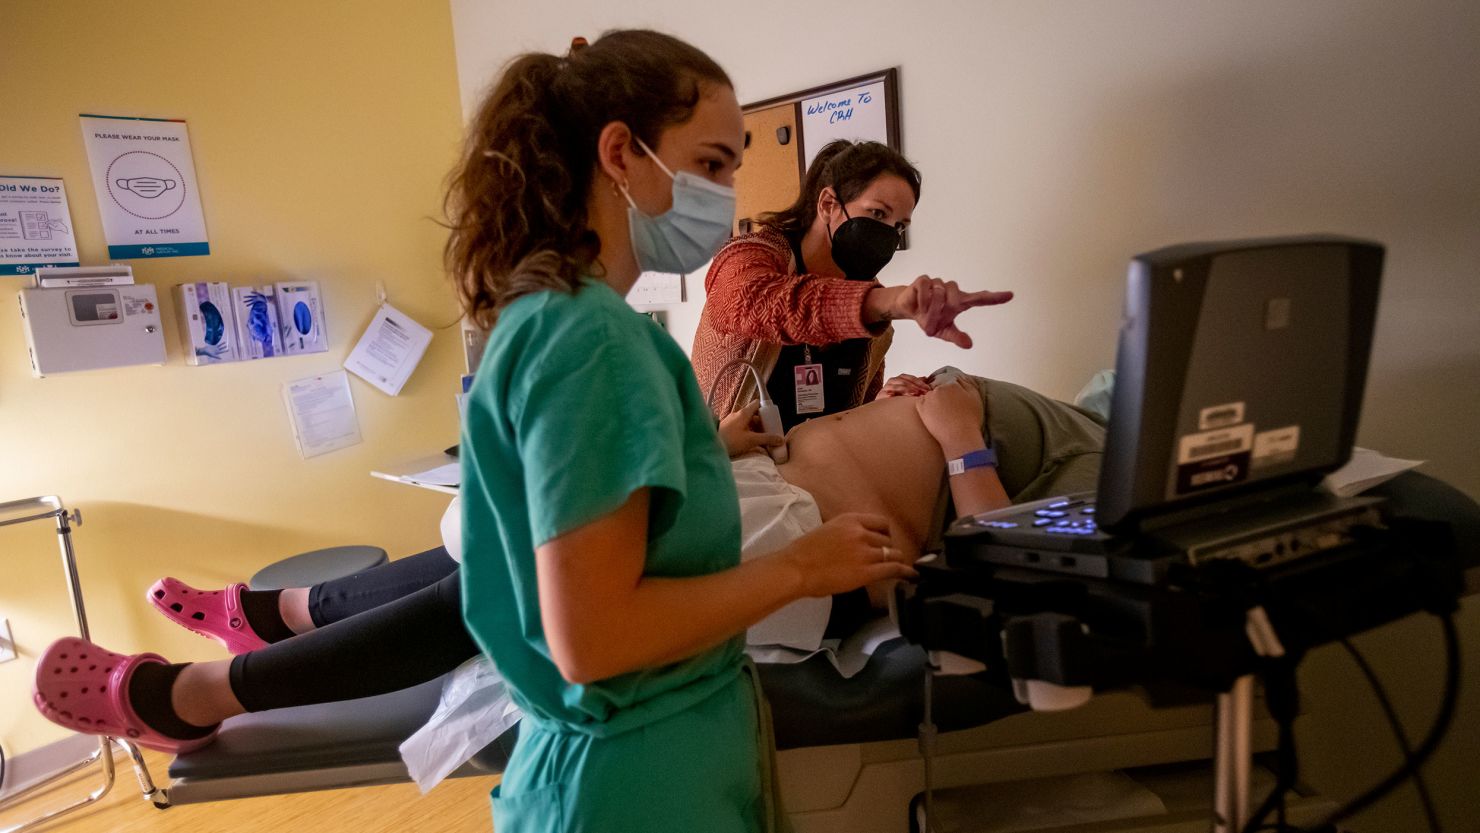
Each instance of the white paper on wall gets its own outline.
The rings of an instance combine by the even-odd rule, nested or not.
[[[679,303],[683,302],[683,286],[684,276],[678,274],[651,272],[643,272],[629,291],[626,299],[631,306],[638,308],[655,305]]]
[[[398,394],[422,358],[432,338],[433,332],[388,304],[382,305],[345,362],[344,367],[388,395],[394,396]]]
[[[283,384],[283,396],[290,415],[295,441],[305,459],[360,443],[361,437],[347,373],[342,370],[318,376],[309,377]]]

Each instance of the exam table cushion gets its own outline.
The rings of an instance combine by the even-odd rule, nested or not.
[[[1480,506],[1463,492],[1433,477],[1416,472],[1408,472],[1364,494],[1388,498],[1388,510],[1393,516],[1448,522],[1453,533],[1456,555],[1463,568],[1472,571],[1480,567]]]
[[[374,697],[242,715],[224,722],[216,742],[194,753],[177,757],[168,770],[172,779],[212,779],[349,766],[398,760],[400,743],[429,719],[438,704],[442,682],[441,677],[414,687]]]
[[[777,749],[915,738],[923,712],[924,650],[899,638],[881,645],[858,674],[845,680],[822,654],[797,664],[760,664],[762,687],[772,706]],[[1023,710],[1005,685],[991,682],[982,675],[938,677],[934,685],[933,719],[942,732],[979,726]]]
[[[441,679],[375,698],[242,715],[225,722],[216,744],[177,759],[170,768],[171,778],[213,779],[397,761],[399,744],[429,718],[439,701]],[[822,656],[794,665],[761,665],[762,682],[773,708],[778,748],[915,738],[923,707],[922,672],[925,654],[917,647],[896,639],[880,647],[863,671],[850,680],[843,680]],[[1480,506],[1457,489],[1426,475],[1410,472],[1370,492],[1389,498],[1394,515],[1448,521],[1452,525],[1458,554],[1468,568],[1480,567]],[[939,678],[935,694],[935,719],[942,732],[977,726],[1022,710],[1009,693],[981,676]],[[516,737],[517,726],[473,758],[477,770],[501,772]]]
[[[409,689],[371,698],[249,714],[226,721],[214,745],[175,759],[169,770],[171,778],[202,780],[334,768],[399,760],[398,745],[429,718],[439,701],[441,678]],[[763,684],[773,707],[779,748],[913,738],[921,715],[924,654],[919,648],[896,639],[880,647],[862,673],[844,681],[824,656],[798,664],[761,666]],[[976,677],[951,677],[938,680],[935,705],[937,725],[946,731],[984,724],[1022,709],[1005,690]],[[517,726],[474,757],[472,765],[459,773],[502,771],[517,736]]]

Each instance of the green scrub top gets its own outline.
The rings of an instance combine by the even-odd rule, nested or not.
[[[663,805],[681,806],[685,824],[707,822],[687,814],[709,805],[717,829],[753,829],[759,788],[754,689],[742,672],[743,634],[689,659],[584,685],[564,681],[552,660],[541,619],[534,550],[549,540],[614,512],[639,488],[651,489],[645,576],[691,577],[735,567],[741,562],[738,500],[727,458],[686,356],[669,335],[603,283],[586,279],[577,293],[545,291],[518,298],[501,312],[467,400],[461,445],[463,513],[463,609],[469,631],[508,681],[513,698],[526,713],[518,745],[494,800],[497,831],[586,829],[571,818],[601,819],[596,830],[665,829]],[[726,791],[724,800],[705,801],[704,791]]]

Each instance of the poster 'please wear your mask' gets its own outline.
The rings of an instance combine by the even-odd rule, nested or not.
[[[186,122],[178,120],[83,115],[81,124],[110,257],[116,259],[172,257],[209,254],[209,246]]]

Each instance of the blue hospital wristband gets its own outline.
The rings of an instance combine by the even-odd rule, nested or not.
[[[997,456],[994,449],[988,448],[967,453],[959,458],[948,461],[947,466],[949,475],[959,475],[971,469],[997,466]]]

